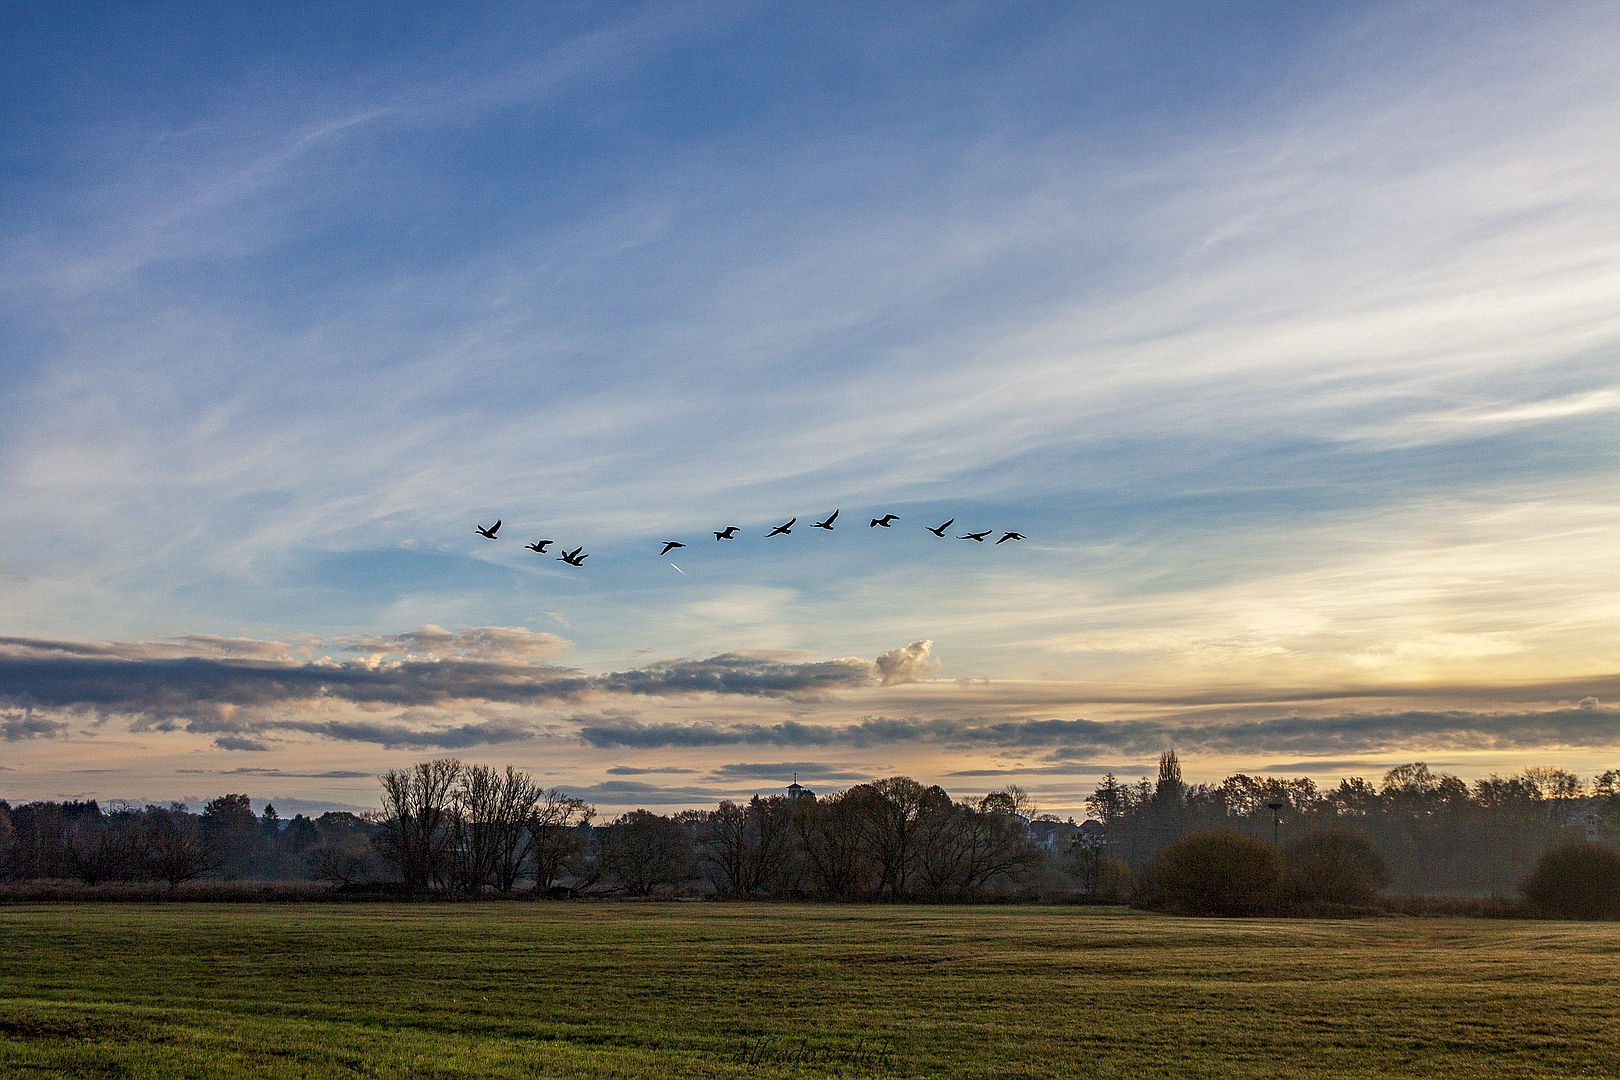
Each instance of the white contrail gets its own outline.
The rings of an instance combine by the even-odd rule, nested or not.
[[[687,576],[678,566],[671,562],[670,564],[677,572],[682,574],[682,576]]]

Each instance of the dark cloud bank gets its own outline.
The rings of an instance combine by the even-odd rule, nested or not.
[[[223,749],[264,749],[263,735],[284,732],[428,751],[453,750],[532,739],[542,732],[534,719],[500,718],[445,724],[443,711],[489,705],[554,706],[600,695],[667,697],[705,694],[764,699],[813,699],[844,691],[910,682],[938,670],[924,640],[871,659],[809,661],[769,654],[729,653],[705,659],[666,661],[631,670],[591,675],[547,661],[566,642],[514,628],[483,628],[458,634],[426,627],[413,634],[359,641],[344,646],[365,656],[342,661],[296,655],[283,644],[194,637],[175,645],[69,643],[0,637],[0,739],[50,738],[65,731],[64,715],[125,716],[137,730],[184,730],[213,736]],[[552,730],[601,749],[669,749],[737,746],[863,749],[883,745],[928,745],[963,750],[1040,751],[1048,763],[1150,755],[1172,746],[1189,753],[1342,756],[1404,750],[1521,750],[1556,746],[1599,747],[1620,745],[1620,713],[1590,696],[1575,707],[1502,711],[1432,710],[1347,712],[1336,716],[1165,720],[870,718],[847,724],[780,722],[675,724],[616,717],[569,721]],[[328,702],[401,710],[390,720],[320,718],[307,711]],[[421,656],[410,650],[431,647],[450,654]],[[436,710],[413,724],[412,709]]]
[[[1099,754],[1148,756],[1171,746],[1190,753],[1223,754],[1285,753],[1306,755],[1379,752],[1418,748],[1515,750],[1557,746],[1596,747],[1620,744],[1620,712],[1596,705],[1534,712],[1414,711],[1206,723],[1129,720],[1101,722],[1078,719],[998,721],[870,718],[850,725],[832,726],[789,721],[773,724],[675,725],[619,720],[583,726],[579,735],[594,746],[638,749],[749,746],[868,748],[881,745],[922,744],[959,749],[1046,750],[1053,759],[1084,758]]]
[[[213,735],[222,749],[265,749],[254,735],[275,730],[418,749],[456,749],[534,737],[535,724],[518,719],[493,719],[425,730],[398,722],[301,718],[286,714],[332,702],[400,709],[447,709],[484,704],[552,706],[601,694],[658,697],[706,694],[766,698],[816,698],[836,691],[908,683],[938,670],[927,641],[915,642],[877,657],[807,661],[763,653],[728,653],[705,659],[664,661],[628,671],[592,675],[545,662],[559,639],[509,628],[483,628],[454,635],[435,627],[409,634],[342,643],[346,650],[367,655],[343,661],[300,658],[283,643],[192,637],[177,644],[56,642],[38,639],[0,638],[0,706],[14,711],[0,717],[0,736],[10,740],[58,735],[67,725],[36,713],[71,712],[130,718],[136,730],[184,730]],[[443,648],[449,655],[417,655],[427,648]],[[208,655],[173,655],[190,647]]]
[[[938,666],[928,658],[929,642],[917,642],[870,661],[858,658],[804,662],[751,653],[731,653],[700,660],[673,660],[623,672],[590,675],[555,665],[460,656],[451,659],[407,657],[391,662],[235,658],[227,656],[127,657],[108,645],[99,654],[87,645],[0,637],[0,702],[12,707],[89,708],[125,714],[189,716],[200,707],[223,705],[248,708],[331,700],[402,707],[439,706],[475,701],[515,704],[567,702],[595,692],[660,696],[704,693],[769,697],[803,696],[873,685],[897,685],[932,672]]]

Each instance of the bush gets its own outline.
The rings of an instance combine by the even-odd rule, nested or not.
[[[1574,842],[1556,847],[1542,856],[1522,887],[1525,900],[1536,913],[1571,919],[1620,919],[1620,853],[1592,842]]]
[[[1373,904],[1390,879],[1387,863],[1380,851],[1365,833],[1353,828],[1331,826],[1308,831],[1286,845],[1283,851],[1284,883],[1287,894],[1294,902],[1309,905],[1367,906]]]
[[[1277,910],[1283,864],[1276,848],[1270,844],[1229,831],[1191,833],[1163,850],[1149,866],[1139,900],[1144,906],[1183,914],[1252,915]]]

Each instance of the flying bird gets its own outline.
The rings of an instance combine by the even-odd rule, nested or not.
[[[665,556],[670,551],[676,548],[683,548],[687,545],[683,543],[675,541],[666,541],[660,554]]]
[[[501,527],[502,521],[498,519],[493,525],[487,528],[475,525],[476,532],[485,537],[492,540],[496,539],[496,535]]]
[[[545,553],[547,547],[555,541],[548,539],[543,539],[523,546],[537,553]]]
[[[715,540],[730,540],[734,539],[738,528],[737,526],[728,526],[725,530],[714,532]]]
[[[869,527],[879,527],[890,528],[893,521],[898,520],[898,515],[890,514],[885,515],[881,518],[872,519],[869,523]]]
[[[792,526],[796,523],[796,516],[784,524],[775,528],[765,536],[770,537],[778,535],[790,535]]]
[[[1002,537],[995,542],[998,545],[1009,540],[1015,541],[1019,541],[1026,538],[1022,534],[1015,532],[1006,532]]]
[[[559,557],[559,561],[564,561],[570,565],[578,567],[582,565],[584,559],[588,558],[588,554],[581,554],[582,550],[582,546],[570,551],[565,551]]]
[[[936,528],[931,528],[925,527],[926,530],[943,539],[945,532],[954,522],[954,518],[947,521]]]
[[[985,539],[993,530],[987,530],[977,533],[972,533],[957,537],[957,539],[966,540],[972,540],[983,543]]]
[[[833,531],[833,523],[838,516],[839,510],[835,509],[833,513],[823,521],[817,522],[811,526],[829,531]]]

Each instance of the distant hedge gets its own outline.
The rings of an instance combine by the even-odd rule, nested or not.
[[[1590,920],[1620,920],[1620,853],[1595,843],[1582,841],[1560,845],[1543,855],[1521,889],[1526,901],[1535,913],[1563,918]]]

